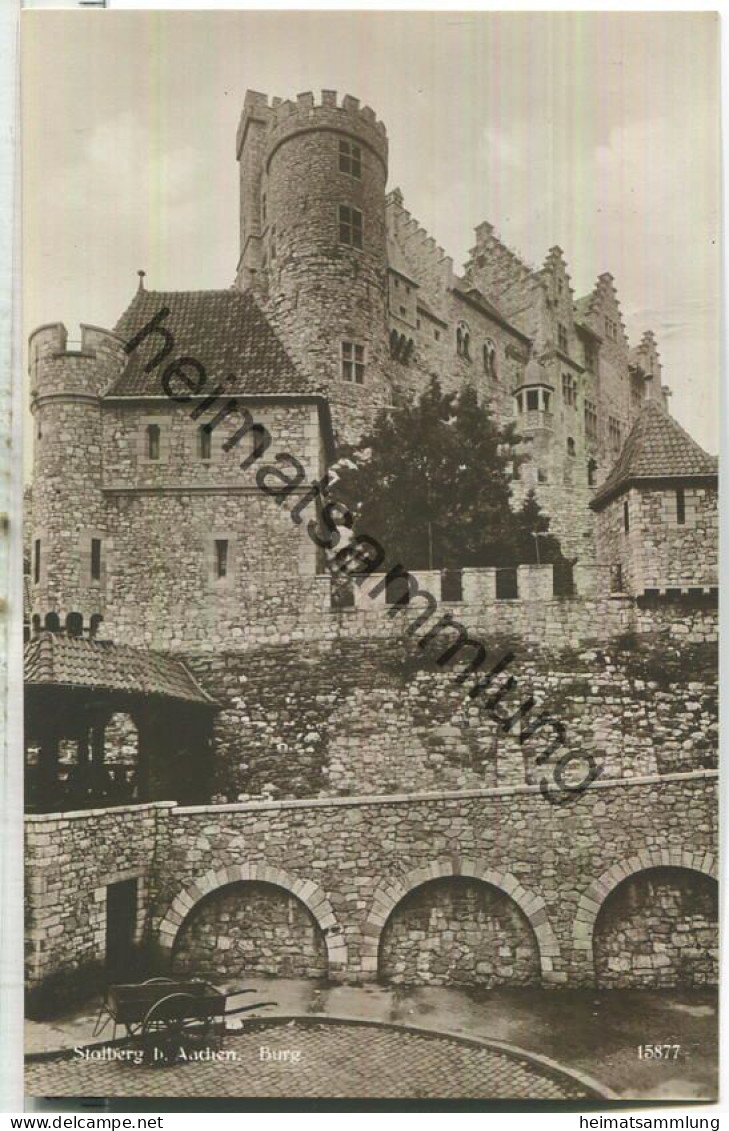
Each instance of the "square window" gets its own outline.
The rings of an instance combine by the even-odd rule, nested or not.
[[[526,396],[526,406],[528,411],[536,411],[539,407],[539,392],[536,390],[528,390]]]

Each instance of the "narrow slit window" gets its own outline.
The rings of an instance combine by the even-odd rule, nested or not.
[[[149,460],[159,460],[160,456],[160,425],[152,424],[147,426],[147,455]]]
[[[624,529],[625,533],[629,533],[630,529],[630,519],[629,504],[627,500],[624,503],[623,511],[624,523]]]
[[[210,460],[212,456],[212,433],[204,426],[199,429],[199,452],[201,460]]]
[[[91,579],[97,581],[101,579],[101,554],[102,544],[100,539],[96,538],[91,538]]]
[[[215,569],[217,578],[224,578],[228,576],[229,557],[228,553],[229,545],[228,540],[224,539],[215,539]]]
[[[37,585],[40,581],[41,565],[41,543],[40,539],[36,539],[34,543],[34,562],[33,571],[34,581]]]
[[[685,525],[685,493],[683,487],[676,490],[676,520],[678,525]]]

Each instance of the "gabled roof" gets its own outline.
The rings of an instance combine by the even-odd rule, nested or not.
[[[60,687],[124,692],[187,701],[214,707],[216,703],[199,685],[183,663],[163,655],[105,641],[97,641],[44,631],[26,644],[24,660],[26,685],[51,685]]]
[[[127,342],[165,307],[171,313],[158,323],[173,335],[174,350],[169,359],[190,356],[204,367],[208,380],[201,392],[210,392],[215,382],[232,376],[234,380],[225,389],[227,394],[274,395],[312,395],[318,392],[300,372],[284,348],[252,294],[233,289],[191,292],[156,292],[140,288],[114,328]],[[164,396],[160,383],[161,370],[158,366],[147,373],[143,367],[160,349],[163,344],[160,334],[151,333],[131,357],[123,373],[107,392],[106,396]]]
[[[612,498],[620,494],[632,484],[653,480],[715,479],[718,475],[718,460],[704,451],[668,413],[659,401],[653,400],[647,403],[636,420],[608,477],[592,498],[589,506],[598,511]]]
[[[455,296],[468,303],[488,316],[508,330],[527,344],[531,345],[531,339],[524,333],[507,320],[499,310],[478,288],[466,283],[462,279],[456,278],[452,291]]]

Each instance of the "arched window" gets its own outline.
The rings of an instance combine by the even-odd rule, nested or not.
[[[457,324],[456,337],[457,355],[470,360],[470,330],[466,322],[461,321]]]
[[[99,628],[104,619],[100,614],[93,614],[90,619],[89,626],[89,637],[94,638],[97,634]]]
[[[69,636],[80,637],[83,632],[83,616],[77,612],[70,612],[66,618],[66,631]]]
[[[58,614],[54,612],[49,612],[45,618],[45,629],[52,632],[58,632],[60,629],[60,620]]]
[[[484,371],[487,376],[494,380],[498,380],[498,374],[496,364],[496,348],[494,343],[491,339],[487,339],[483,346],[483,361]]]
[[[576,452],[574,439],[572,437],[568,437],[566,447],[567,445],[567,454],[571,457],[575,457]]]
[[[150,460],[159,460],[160,456],[160,427],[156,424],[151,424],[147,426],[147,458]]]

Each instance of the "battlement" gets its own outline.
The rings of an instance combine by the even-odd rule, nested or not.
[[[311,91],[298,93],[295,100],[278,98],[250,90],[245,95],[243,109],[237,137],[237,154],[239,158],[246,141],[251,123],[255,121],[264,126],[268,141],[266,161],[269,161],[275,150],[284,139],[302,130],[331,129],[352,134],[376,152],[386,166],[388,148],[386,127],[369,106],[361,106],[359,99],[349,94],[342,95],[340,104],[337,91],[323,89],[318,102]]]
[[[77,391],[98,395],[122,369],[126,361],[123,339],[114,332],[94,325],[80,323],[80,337],[71,339],[64,324],[59,322],[40,326],[29,336],[29,373],[31,380],[31,395],[38,396],[45,392]]]
[[[407,260],[411,264],[418,282],[429,297],[436,299],[452,286],[454,281],[453,260],[411,213],[403,206],[403,196],[400,189],[396,188],[386,195],[386,211],[388,230]]]

